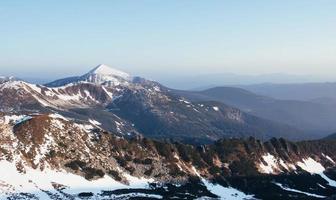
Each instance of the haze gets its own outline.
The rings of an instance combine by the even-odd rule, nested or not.
[[[331,81],[335,79],[336,49],[336,1],[329,0],[265,1],[164,1],[52,1],[17,1],[13,0],[0,2],[0,74],[39,79],[53,79],[70,75],[81,75],[98,64],[105,63],[130,73],[158,80],[168,84],[174,82],[171,77],[190,77],[204,75],[233,73],[243,75],[275,74],[273,73],[290,74],[303,77],[302,81]]]

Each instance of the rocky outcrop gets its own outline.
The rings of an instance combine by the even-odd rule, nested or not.
[[[20,116],[2,114],[2,124],[0,128],[0,159],[14,164],[17,170],[23,174],[28,173],[32,169],[42,172],[48,170],[63,171],[80,176],[89,181],[96,181],[108,177],[120,184],[129,184],[132,177],[149,180],[156,185],[151,192],[155,191],[163,185],[187,185],[193,183],[195,187],[201,187],[202,184],[208,184],[209,188],[211,181],[225,187],[235,187],[246,192],[259,194],[252,189],[241,184],[240,180],[253,181],[265,181],[272,186],[272,179],[264,177],[290,177],[302,175],[309,173],[321,173],[328,169],[333,169],[336,149],[334,141],[320,141],[290,142],[284,139],[275,139],[265,142],[253,138],[245,139],[225,139],[217,141],[213,144],[197,146],[174,142],[167,142],[138,137],[130,139],[123,138],[103,130],[97,124],[88,122],[81,124],[56,114]],[[326,184],[319,179],[315,184]],[[334,173],[330,172],[329,177],[333,177]],[[275,179],[281,182],[287,179]],[[192,183],[195,178],[199,181]]]

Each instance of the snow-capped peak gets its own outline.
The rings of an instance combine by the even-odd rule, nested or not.
[[[19,79],[13,76],[0,76],[0,83],[3,82],[10,81],[14,81],[19,80]]]
[[[99,65],[89,72],[89,74],[90,74],[107,75],[112,76],[123,77],[121,78],[127,79],[131,76],[130,75],[124,72],[110,67],[104,64],[101,64]]]
[[[98,84],[101,84],[109,86],[114,86],[123,84],[128,84],[131,79],[130,75],[122,71],[115,69],[103,64],[100,64],[89,72],[81,77],[80,76],[80,80]]]

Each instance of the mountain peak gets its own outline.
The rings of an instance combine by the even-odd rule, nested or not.
[[[121,71],[117,69],[112,68],[107,65],[103,64],[100,64],[89,72],[89,74],[96,74],[101,75],[114,76],[121,77],[125,79],[127,79],[131,76],[128,73]]]
[[[46,84],[46,86],[51,87],[58,87],[66,85],[72,83],[84,82],[88,82],[98,84],[103,84],[108,86],[112,86],[129,84],[132,80],[132,76],[127,73],[104,64],[100,64],[91,70],[87,73],[81,76],[70,77],[62,79]]]
[[[9,81],[15,81],[19,80],[19,79],[13,76],[0,76],[0,83],[1,83]]]

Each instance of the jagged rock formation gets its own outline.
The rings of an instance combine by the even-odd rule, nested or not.
[[[288,186],[302,190],[315,195],[328,196],[332,191],[336,192],[336,182],[330,179],[336,175],[333,170],[336,150],[335,141],[311,141],[294,143],[283,139],[275,139],[265,142],[251,138],[245,140],[241,139],[226,139],[220,140],[213,144],[198,146],[166,142],[142,138],[126,139],[107,132],[100,128],[98,123],[93,121],[81,124],[57,114],[39,115],[24,115],[20,116],[1,114],[0,165],[6,167],[12,174],[15,169],[18,175],[27,176],[35,179],[48,177],[48,173],[66,177],[73,176],[82,184],[87,184],[91,187],[98,187],[102,190],[79,189],[66,178],[62,180],[51,177],[46,184],[41,186],[39,180],[23,179],[16,185],[5,178],[0,178],[2,185],[1,190],[6,191],[7,197],[22,197],[21,191],[25,191],[20,185],[28,184],[35,190],[30,195],[37,198],[46,195],[52,199],[56,196],[63,199],[88,194],[103,199],[102,194],[108,199],[117,194],[126,194],[134,193],[133,187],[138,188],[137,183],[141,183],[142,195],[147,194],[172,197],[182,190],[188,191],[193,187],[199,187],[200,191],[193,197],[216,197],[216,190],[212,187],[218,187],[222,190],[229,189],[242,196],[261,198],[265,197],[257,188],[245,185],[242,181],[262,182],[260,188],[269,187],[278,189],[272,196],[279,199],[282,194],[292,198],[296,197],[307,198],[307,195],[301,192],[294,195],[284,188]],[[320,188],[317,193],[313,190],[300,186],[301,177],[314,177],[310,184]],[[162,185],[169,185],[171,190],[160,192]],[[150,183],[153,187],[144,187]],[[8,173],[4,171],[1,175]]]

